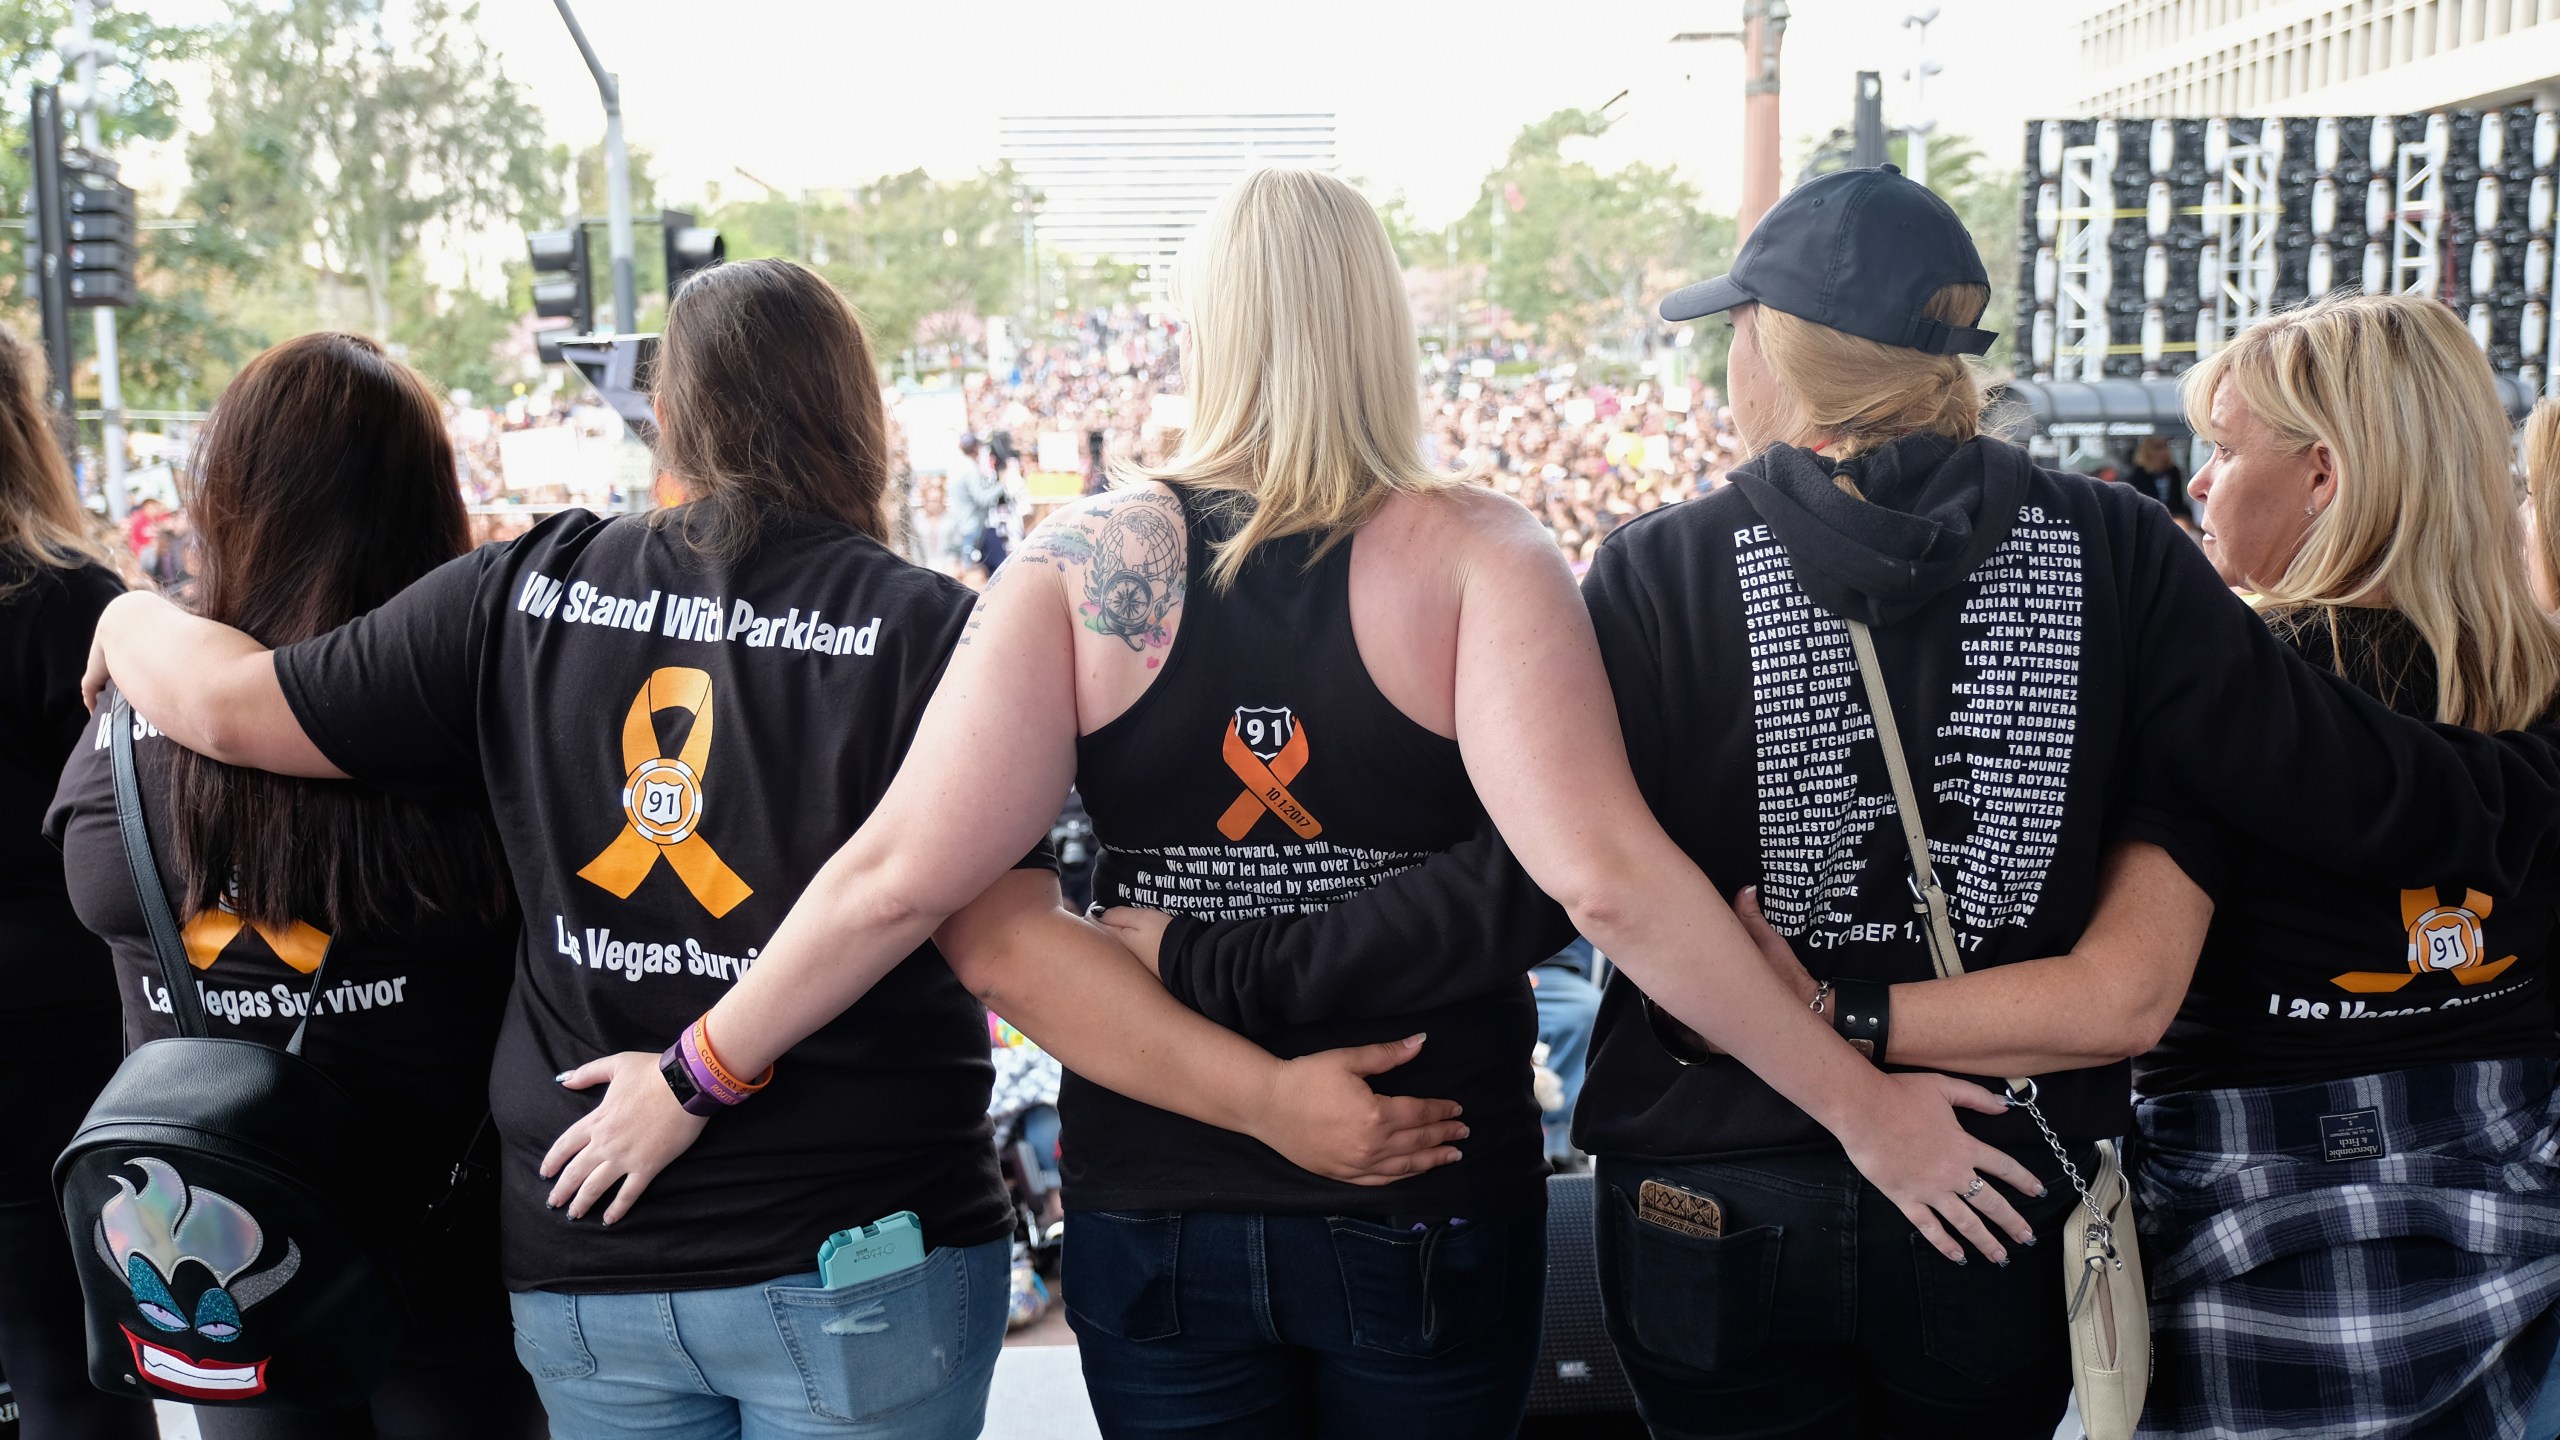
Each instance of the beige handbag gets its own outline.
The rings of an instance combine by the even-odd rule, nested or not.
[[[2010,1104],[2028,1111],[2079,1197],[2087,1219],[2076,1224],[2079,1244],[2063,1246],[2063,1284],[2079,1412],[2089,1440],[2130,1440],[2143,1407],[2150,1375],[2151,1353],[2147,1295],[2135,1233],[2130,1188],[2114,1141],[2098,1142],[2096,1175],[2086,1182],[2038,1106],[2033,1078],[2008,1078]],[[1912,863],[1915,910],[1926,916],[1933,966],[1941,979],[1963,972],[1961,954],[1955,944],[1946,897],[1934,874],[1903,746],[1868,627],[1853,619],[1847,623],[1894,790],[1896,804]]]

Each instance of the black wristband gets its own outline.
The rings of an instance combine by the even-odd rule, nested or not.
[[[1885,1061],[1890,1028],[1890,984],[1881,981],[1839,978],[1833,982],[1832,1015],[1834,1030],[1873,1062],[1881,1064]]]

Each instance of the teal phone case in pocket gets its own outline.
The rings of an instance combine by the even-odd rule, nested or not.
[[[817,1255],[822,1287],[830,1289],[841,1288],[888,1276],[923,1263],[926,1256],[921,1223],[915,1213],[903,1210],[861,1227],[836,1232],[823,1242]]]

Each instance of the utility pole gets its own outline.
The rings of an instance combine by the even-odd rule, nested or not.
[[[617,77],[603,67],[572,10],[568,0],[554,1],[596,82],[607,118],[605,147],[607,163],[609,235],[613,277],[616,333],[634,333],[638,324],[632,212],[628,168]]]
[[[122,405],[116,309],[110,305],[92,310],[102,417],[103,492],[111,519],[122,520],[128,511],[126,435]],[[77,110],[81,149],[97,155],[102,145],[98,114],[101,104],[97,78],[101,47],[93,35],[93,0],[74,0],[68,43],[61,46],[62,58],[75,64],[76,85],[65,98],[67,108]]]
[[[1911,113],[1906,120],[1907,150],[1905,170],[1908,177],[1924,187],[1928,186],[1928,141],[1936,123],[1927,103],[1926,94],[1928,80],[1942,71],[1943,66],[1928,56],[1928,28],[1939,16],[1941,7],[1931,6],[1923,10],[1907,15],[1901,24],[1915,32],[1917,40],[1913,62],[1906,74],[1912,83]]]
[[[1888,151],[1882,116],[1882,80],[1879,72],[1859,71],[1856,76],[1853,100],[1853,120],[1851,166],[1859,168],[1875,168],[1887,163]]]
[[[1792,13],[1787,0],[1744,0],[1742,31],[1682,32],[1671,37],[1673,42],[1740,41],[1744,58],[1743,193],[1737,220],[1737,244],[1748,236],[1762,215],[1777,202],[1779,179],[1780,76],[1779,57],[1784,31]]]
[[[1780,51],[1790,12],[1787,0],[1746,0],[1744,49],[1746,60],[1744,135],[1745,162],[1743,196],[1737,220],[1737,243],[1748,236],[1761,218],[1777,202],[1779,185],[1780,103]]]
[[[60,97],[56,86],[37,85],[32,90],[29,133],[30,162],[35,198],[34,212],[29,221],[29,241],[39,247],[36,265],[43,342],[49,374],[47,398],[67,449],[76,435],[71,391],[73,362],[65,269],[67,244],[64,211]]]

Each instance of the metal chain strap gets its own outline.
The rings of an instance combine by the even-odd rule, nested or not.
[[[2112,1250],[2112,1224],[2039,1107],[2037,1088],[2031,1080],[2023,1097],[2012,1088],[2007,1098],[2011,1107],[2024,1109],[2034,1121],[2065,1175],[2095,1223],[2105,1235]]]

